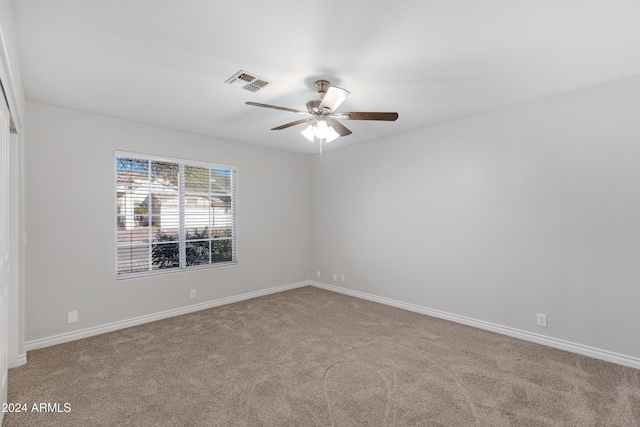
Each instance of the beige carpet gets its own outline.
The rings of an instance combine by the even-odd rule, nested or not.
[[[406,311],[310,287],[304,287],[27,353],[29,364],[9,371],[9,402],[36,403],[70,403],[70,413],[6,413],[4,426],[405,426],[640,426],[640,371],[592,359]]]

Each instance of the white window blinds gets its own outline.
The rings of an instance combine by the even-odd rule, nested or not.
[[[216,264],[236,263],[236,169],[232,166],[210,164],[194,161],[160,158],[131,153],[115,152],[117,181],[116,190],[117,276],[122,276],[179,269]]]

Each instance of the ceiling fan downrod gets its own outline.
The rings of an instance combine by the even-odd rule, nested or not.
[[[314,83],[315,85],[318,93],[320,93],[323,95],[325,94],[330,86],[330,82],[326,80],[318,80]]]

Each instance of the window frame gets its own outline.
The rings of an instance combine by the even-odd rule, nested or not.
[[[223,267],[238,264],[237,249],[237,166],[227,164],[210,162],[133,152],[114,150],[114,211],[115,263],[115,274],[116,280],[124,280],[138,277],[170,274],[200,269]],[[232,178],[230,184],[230,192],[231,235],[230,239],[232,247],[231,254],[232,258],[230,261],[210,262],[205,264],[189,265],[183,265],[186,244],[192,241],[187,236],[187,228],[185,223],[186,195],[187,190],[184,183],[179,180],[178,185],[179,214],[180,218],[179,222],[177,243],[180,249],[180,265],[176,267],[153,269],[153,261],[149,259],[150,270],[131,272],[119,272],[118,251],[121,246],[118,239],[119,219],[122,215],[118,210],[118,158],[128,158],[145,161],[177,164],[180,170],[190,167],[227,170],[232,172]],[[210,207],[210,215],[214,215],[214,208]],[[148,241],[149,248],[153,247],[153,241]],[[147,215],[150,223],[154,215]],[[211,234],[207,240],[213,242]]]

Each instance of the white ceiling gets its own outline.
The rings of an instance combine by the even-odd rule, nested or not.
[[[397,122],[341,121],[354,132],[325,146],[325,150],[395,134],[441,122],[498,109],[640,74],[640,1],[636,0],[385,0],[323,0],[255,0],[233,1],[211,0],[11,0],[27,100],[301,153],[315,153],[319,148],[299,134],[302,125],[279,131],[269,129],[301,118],[291,113],[246,106],[246,100],[304,110],[305,101],[316,98],[313,82],[323,77],[352,93],[338,111],[398,111]],[[226,79],[242,69],[274,82],[257,94],[224,83]]]

